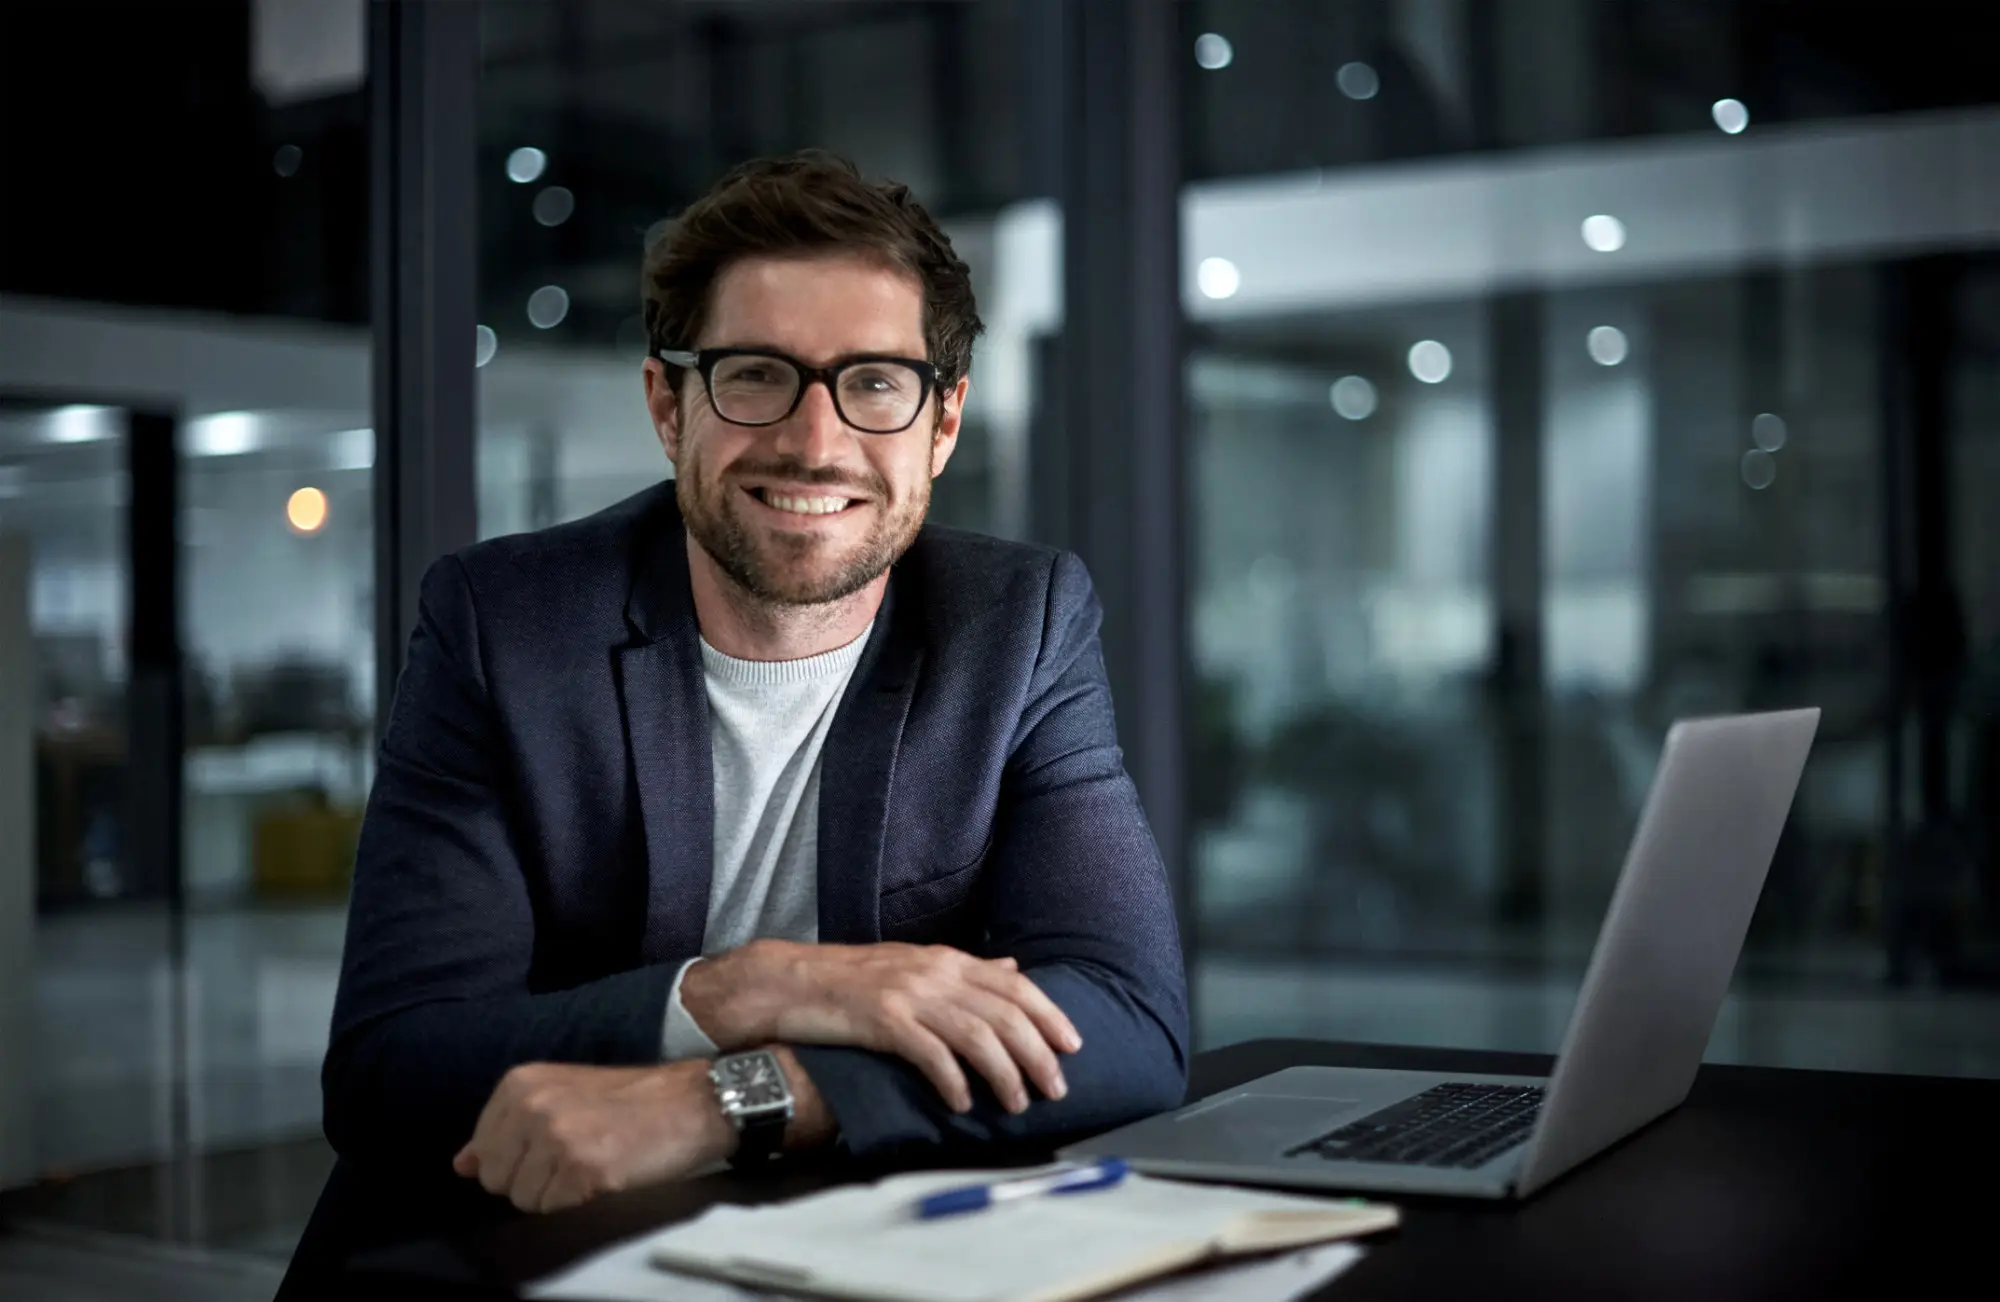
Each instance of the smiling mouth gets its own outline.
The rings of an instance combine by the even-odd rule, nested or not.
[[[781,512],[805,516],[820,516],[837,514],[856,504],[858,500],[843,496],[820,493],[788,492],[759,487],[746,490],[754,497],[768,507]]]

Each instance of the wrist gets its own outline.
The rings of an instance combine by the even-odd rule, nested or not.
[[[680,986],[681,1007],[721,1053],[736,1052],[769,1042],[776,1037],[775,1007],[766,988],[768,980],[756,976],[770,948],[782,942],[757,940],[719,956],[698,960],[684,970]]]

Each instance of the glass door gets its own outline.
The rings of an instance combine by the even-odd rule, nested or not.
[[[27,797],[0,863],[12,861],[10,887],[30,903],[19,961],[6,1000],[9,1019],[21,1018],[23,1054],[6,1056],[16,1122],[26,1150],[11,1152],[10,1182],[104,1164],[157,1151],[153,1080],[169,1063],[155,1056],[165,1025],[159,999],[165,957],[164,882],[148,880],[133,857],[128,814],[130,657],[129,486],[126,413],[104,405],[21,403],[0,409],[0,554],[6,557],[8,608],[0,611],[0,652],[9,666],[6,748],[25,759]]]

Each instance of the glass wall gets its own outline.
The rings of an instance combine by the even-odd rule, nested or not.
[[[316,1080],[331,1008],[355,829],[369,779],[374,704],[363,11],[361,2],[137,7],[86,2],[8,7],[0,18],[0,131],[9,161],[9,201],[0,217],[0,532],[26,560],[26,612],[0,612],[0,630],[17,630],[33,685],[27,724],[34,771],[32,1038],[0,1071],[31,1071],[32,1156],[15,1178],[39,1179],[29,1211],[104,1228],[287,1253],[325,1168]],[[180,890],[146,865],[133,797],[137,738],[132,711],[133,503],[165,489],[153,470],[134,478],[131,413],[170,417],[177,445],[171,536],[184,672]],[[266,1187],[295,1158],[308,1178]],[[165,1160],[171,1179],[130,1174]],[[267,1146],[255,1162],[228,1157],[248,1145]]]
[[[1686,715],[1815,704],[1826,716],[1710,1056],[1785,1065],[2000,1074],[2000,824],[1995,823],[2000,550],[1975,485],[1994,482],[2000,210],[1983,161],[2000,150],[2000,79],[1963,48],[1965,9],[1632,1],[1523,5],[1384,0],[1374,3],[1183,3],[1191,529],[1190,657],[1203,1040],[1274,1033],[1547,1050],[1555,1047],[1669,724]]]
[[[645,232],[699,196],[728,168],[748,158],[817,146],[849,156],[868,174],[909,183],[971,266],[989,332],[978,350],[961,446],[935,487],[933,519],[1013,535],[1025,530],[1026,426],[1033,403],[1032,338],[1050,328],[1055,276],[1051,218],[1024,118],[1023,95],[1040,71],[1024,64],[1024,18],[1015,0],[943,4],[808,5],[764,0],[720,6],[613,0],[492,0],[483,8],[480,132],[481,287],[480,530],[487,535],[537,528],[604,508],[671,473],[643,411],[639,365],[646,352],[638,285]]]

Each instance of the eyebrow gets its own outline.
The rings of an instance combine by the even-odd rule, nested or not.
[[[739,343],[716,343],[705,347],[752,351],[771,354],[800,362],[809,366],[830,367],[852,362],[876,360],[907,360],[930,361],[922,350],[907,353],[883,350],[864,350],[838,354],[823,363],[801,357],[787,349],[766,341],[752,340]]]

